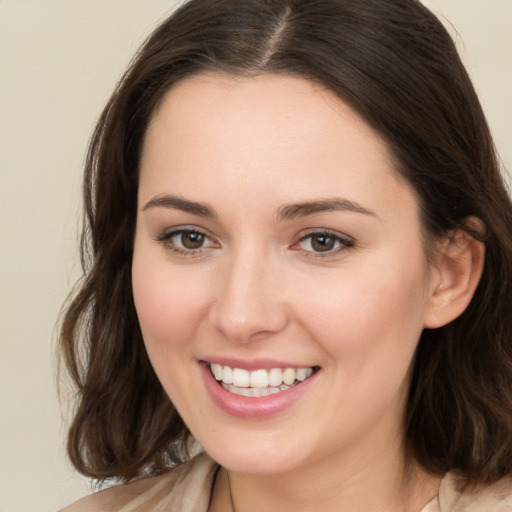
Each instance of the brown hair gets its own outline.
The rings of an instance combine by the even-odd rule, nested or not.
[[[441,474],[456,468],[472,482],[491,482],[512,471],[512,206],[500,173],[491,136],[478,100],[453,43],[442,24],[417,0],[192,0],[184,4],[151,35],[120,82],[102,114],[89,147],[84,180],[85,216],[82,244],[83,279],[64,313],[60,340],[64,359],[78,390],[76,414],[69,433],[68,448],[71,459],[81,473],[97,478],[116,477],[123,480],[163,471],[186,458],[190,434],[159,383],[146,354],[132,297],[131,267],[136,211],[139,160],[143,136],[155,107],[173,84],[189,75],[212,69],[242,75],[281,73],[306,77],[330,89],[362,116],[389,143],[399,171],[418,193],[426,238],[431,240],[457,229],[467,230],[465,219],[476,215],[485,225],[486,260],[483,275],[471,304],[459,318],[443,328],[423,331],[417,351],[406,416],[406,440],[409,451],[427,470]]]

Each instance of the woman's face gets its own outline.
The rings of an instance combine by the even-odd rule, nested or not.
[[[212,457],[231,470],[257,474],[277,473],[340,459],[361,464],[379,450],[396,450],[401,444],[404,409],[410,378],[411,361],[429,309],[430,287],[415,194],[394,169],[386,145],[348,106],[324,89],[301,78],[267,75],[246,79],[219,74],[205,74],[182,81],[172,88],[154,115],[145,138],[141,162],[138,213],[133,264],[133,286],[135,302],[146,347],[160,381],[194,436]]]

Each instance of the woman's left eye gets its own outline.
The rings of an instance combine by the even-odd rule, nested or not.
[[[330,255],[335,254],[342,250],[350,248],[354,246],[354,241],[347,237],[343,237],[335,233],[328,231],[322,231],[320,232],[313,232],[301,237],[295,246],[296,247],[308,252],[314,253],[319,256],[324,255]]]

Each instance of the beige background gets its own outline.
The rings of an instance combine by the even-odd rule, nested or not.
[[[145,36],[171,9],[176,2],[168,0],[0,0],[0,366],[0,512],[51,511],[90,491],[89,483],[74,472],[66,461],[64,452],[65,422],[59,408],[55,386],[54,327],[60,306],[80,270],[76,250],[81,168],[88,138],[102,106],[129,59]],[[512,94],[509,89],[512,79],[512,0],[424,0],[427,5],[450,20],[458,30],[457,39],[488,115],[498,148],[507,167],[512,169]]]

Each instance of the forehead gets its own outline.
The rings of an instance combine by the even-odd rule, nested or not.
[[[198,139],[205,131],[210,130],[208,139],[212,138],[211,130],[218,128],[217,138],[224,140],[233,135],[237,135],[239,139],[252,136],[271,137],[276,134],[280,135],[279,142],[293,142],[294,138],[307,137],[313,144],[319,135],[326,143],[339,138],[339,131],[350,124],[350,130],[345,130],[345,136],[356,128],[359,136],[381,147],[383,154],[388,152],[387,145],[351,108],[331,91],[320,85],[304,78],[286,75],[266,74],[248,77],[213,72],[198,74],[177,82],[167,93],[154,112],[146,134],[146,139],[158,136],[157,131],[165,136],[165,130],[172,128],[175,136],[193,132]],[[244,130],[239,130],[240,125],[244,125]],[[236,132],[229,131],[233,126]]]
[[[172,187],[174,193],[188,195],[192,190],[199,200],[209,201],[215,193],[225,193],[227,188],[245,200],[262,201],[278,195],[275,201],[288,202],[307,200],[312,196],[322,197],[355,193],[359,202],[366,200],[369,193],[377,187],[383,195],[394,196],[397,187],[410,189],[397,172],[387,145],[350,107],[329,90],[303,78],[278,75],[263,75],[249,78],[210,72],[179,81],[166,95],[155,112],[147,130],[141,160],[141,195],[158,194]]]

